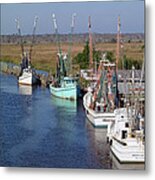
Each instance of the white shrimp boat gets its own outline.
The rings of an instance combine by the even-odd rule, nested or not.
[[[34,71],[30,68],[27,68],[23,69],[22,73],[19,77],[18,79],[18,83],[24,85],[30,85],[30,86],[38,83],[38,79],[39,80]]]
[[[108,139],[110,144],[110,148],[115,157],[117,158],[120,163],[144,163],[145,159],[145,152],[144,154],[145,148],[143,140],[144,136],[142,125],[141,125],[139,130],[131,131],[131,120],[127,112],[127,109],[125,108],[121,108],[116,110],[115,111],[116,121],[113,123],[111,125],[108,131]],[[143,122],[143,119],[140,119],[140,124],[144,123]]]
[[[36,16],[34,20],[33,31],[33,35],[32,44],[31,44],[29,52],[24,50],[24,45],[21,33],[20,25],[19,24],[19,20],[17,19],[15,19],[18,32],[19,37],[20,35],[21,41],[21,45],[20,43],[21,47],[22,54],[21,57],[22,55],[22,60],[20,66],[21,64],[21,70],[20,74],[18,78],[18,83],[24,85],[30,85],[30,86],[35,84],[40,83],[39,77],[36,74],[34,69],[32,68],[31,63],[31,58],[33,45],[35,41],[34,41],[35,36],[36,28],[38,17]]]
[[[103,109],[100,109],[100,112],[96,110],[94,110],[90,108],[91,102],[92,93],[90,92],[89,92],[85,94],[83,98],[83,104],[85,109],[85,113],[88,119],[93,125],[95,127],[103,127],[107,128],[114,120],[115,122],[115,114],[112,112],[103,112]]]
[[[85,113],[89,121],[96,127],[104,127],[108,128],[110,124],[114,121],[115,121],[115,117],[114,110],[116,106],[117,94],[117,82],[116,71],[116,67],[114,63],[111,63],[107,60],[101,60],[99,65],[97,82],[95,84],[95,88],[94,86],[92,90],[89,86],[88,91],[84,96],[83,99],[83,104],[85,109]]]

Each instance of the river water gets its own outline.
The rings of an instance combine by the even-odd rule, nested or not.
[[[106,129],[99,129],[93,128],[86,118],[84,112],[81,98],[77,103],[52,97],[50,94],[49,89],[40,87],[35,87],[33,88],[25,86],[18,86],[16,77],[9,75],[0,74],[0,107],[1,111],[0,122],[0,166],[15,167],[36,167],[71,168],[80,168],[103,169],[117,169],[116,165],[110,153],[109,146],[106,142]]]

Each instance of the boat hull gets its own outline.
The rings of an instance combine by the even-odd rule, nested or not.
[[[119,144],[121,143],[114,139],[112,139],[111,146],[111,148],[110,148],[112,152],[121,164],[122,163],[143,163],[145,162],[144,153],[144,146],[143,144],[139,145],[135,145],[137,144],[130,146],[130,145],[123,146],[125,145]]]
[[[26,85],[31,85],[29,86],[36,84],[37,84],[37,78],[32,72],[28,71],[29,72],[23,72],[21,76],[19,76],[18,81],[19,84]]]
[[[91,95],[89,92],[85,94],[83,98],[83,103],[85,110],[86,115],[88,119],[93,125],[94,127],[98,127],[109,128],[109,127],[114,120],[115,122],[115,115],[114,113],[102,112],[96,112],[93,110],[89,108],[89,100]]]
[[[131,119],[130,116],[132,115],[129,109],[128,110],[125,108],[120,108],[116,110],[115,109],[115,114],[116,120],[110,127],[107,134],[107,139],[109,142],[111,151],[119,162],[123,164],[140,163],[144,163],[145,161],[145,154],[144,152],[145,148],[143,140],[143,129],[132,132],[130,126]]]
[[[50,91],[53,96],[64,99],[75,100],[77,99],[77,90],[76,86],[68,87],[55,87],[51,85],[50,86]]]

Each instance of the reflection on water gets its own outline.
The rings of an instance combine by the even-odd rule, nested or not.
[[[91,144],[91,148],[93,149],[95,156],[99,163],[101,168],[107,169],[111,169],[112,167],[112,161],[110,157],[110,148],[108,143],[107,142],[107,137],[106,139],[107,135],[106,137],[107,129],[105,128],[94,128],[92,124],[86,119],[86,126],[89,131],[89,133]]]
[[[76,113],[77,107],[77,101],[72,101],[65,99],[58,98],[54,96],[51,95],[51,100],[53,105],[59,108],[64,108],[64,110],[71,111],[75,111]]]
[[[19,90],[19,94],[24,95],[32,95],[32,88],[34,87],[26,85],[21,85],[21,84],[18,86]]]

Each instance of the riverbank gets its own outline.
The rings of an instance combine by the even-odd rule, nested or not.
[[[21,71],[21,67],[18,65],[12,63],[6,62],[2,62],[1,60],[0,65],[0,71],[6,74],[14,75],[14,76],[18,77]],[[45,87],[48,86],[52,79],[52,74],[49,73],[45,71],[37,70],[36,69],[36,73],[40,81],[41,85]]]

